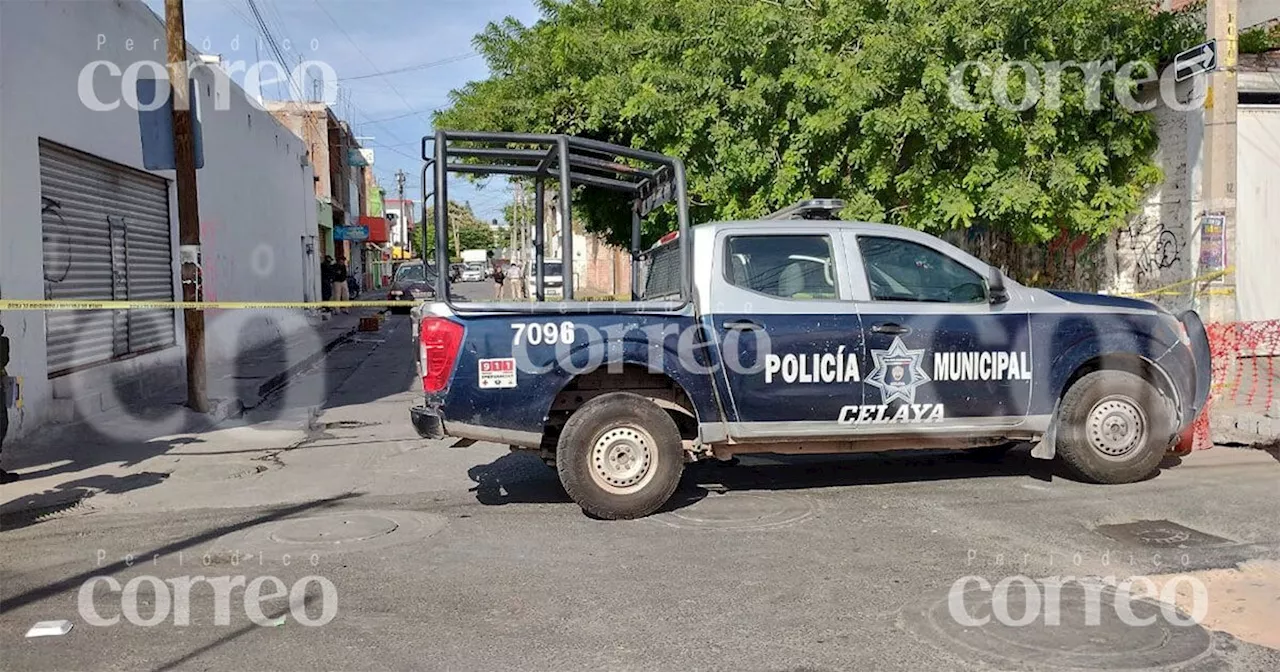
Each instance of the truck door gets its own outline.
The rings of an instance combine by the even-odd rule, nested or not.
[[[731,422],[728,433],[737,439],[822,435],[834,432],[842,406],[861,404],[859,356],[863,349],[861,323],[850,297],[845,247],[827,230],[788,222],[786,235],[758,233],[758,227],[728,228],[718,231],[713,262],[709,310],[703,311],[706,331],[715,334],[720,366],[715,376]]]
[[[853,247],[861,273],[856,275],[854,290],[864,329],[866,356],[867,409],[855,421],[861,425],[926,425],[971,430],[989,426],[1001,427],[1021,424],[1028,412],[1033,375],[1027,311],[1015,303],[990,303],[983,264],[938,241],[924,237],[914,240],[889,234],[858,234]]]

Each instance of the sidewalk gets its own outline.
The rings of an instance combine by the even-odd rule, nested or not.
[[[214,431],[223,422],[256,407],[287,386],[292,379],[315,366],[330,351],[351,339],[358,329],[360,318],[378,315],[372,308],[324,319],[312,319],[310,325],[281,340],[229,356],[216,357],[212,351],[207,366],[211,413],[201,415],[185,408],[185,385],[169,385],[156,390],[129,384],[120,387],[126,390],[142,390],[142,396],[122,399],[124,406],[113,413],[80,418],[75,423],[47,425],[20,440],[6,441],[3,453],[3,468],[19,473],[23,479],[0,489],[0,529],[28,524],[36,517],[72,508],[93,495],[126,492],[151,485],[169,477],[170,472],[151,471],[138,467],[158,456],[180,456],[185,449],[205,442],[201,435]],[[246,447],[301,439],[303,430],[289,430],[246,432],[234,439]],[[301,404],[318,405],[323,403],[323,390],[308,392]],[[238,474],[209,474],[203,476],[227,478]],[[253,464],[234,467],[253,473]],[[201,478],[184,470],[183,478]]]

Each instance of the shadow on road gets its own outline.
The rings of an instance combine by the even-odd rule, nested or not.
[[[3,602],[6,612],[73,590],[78,590],[83,583],[92,577],[113,575],[130,567],[134,558],[166,557],[215,540],[225,535],[265,523],[286,518],[304,512],[333,507],[346,500],[359,497],[356,493],[338,496],[274,509],[240,522],[213,528],[147,551],[130,555],[129,564],[122,560],[71,576],[47,585],[12,596],[5,596]]]
[[[1056,463],[1033,458],[1024,450],[1014,450],[1000,459],[984,459],[966,452],[929,450],[842,455],[784,456],[780,455],[746,456],[733,466],[710,459],[687,466],[679,489],[663,511],[677,510],[695,504],[711,492],[763,490],[785,490],[1016,476],[1023,476],[1043,481],[1066,476],[1059,472]],[[565,503],[572,501],[561,487],[555,470],[547,467],[535,454],[514,451],[490,463],[471,468],[467,473],[477,486],[472,489],[478,502],[488,505]]]
[[[555,469],[549,467],[536,455],[520,452],[511,452],[488,464],[476,466],[468,470],[468,475],[477,485],[471,489],[479,503],[487,505],[567,503],[572,501],[560,485]]]
[[[54,488],[11,500],[0,511],[0,528],[7,531],[27,527],[43,521],[46,517],[75,508],[83,500],[98,494],[121,494],[158,484],[168,478],[168,474],[153,472],[141,472],[122,476],[98,475],[60,483]]]
[[[5,530],[30,525],[96,494],[120,494],[164,482],[166,474],[147,471],[122,475],[86,474],[101,466],[127,471],[183,446],[205,442],[196,435],[216,428],[217,418],[185,409],[185,381],[181,375],[180,351],[173,349],[147,369],[128,373],[101,373],[102,396],[120,403],[112,412],[86,415],[78,403],[69,423],[47,426],[19,441],[4,441],[3,468],[22,474],[23,482],[0,489],[0,522]],[[317,408],[332,404],[335,392],[342,387],[341,405],[364,404],[402,392],[410,387],[414,377],[413,366],[405,366],[399,353],[410,348],[407,339],[402,347],[376,357],[371,356],[389,340],[386,332],[406,328],[408,318],[394,318],[383,325],[382,331],[348,337],[331,324],[310,326],[314,333],[271,338],[253,347],[234,346],[235,356],[224,361],[210,361],[210,396],[234,395],[246,405],[255,405],[244,420],[255,425],[293,417],[299,408]],[[342,386],[367,360],[370,364],[369,384]],[[288,352],[300,342],[326,342],[322,350],[307,356]],[[22,484],[44,478],[51,483],[34,494]]]

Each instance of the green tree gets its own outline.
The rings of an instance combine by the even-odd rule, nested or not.
[[[510,17],[489,27],[474,40],[492,75],[453,92],[451,107],[436,114],[437,128],[570,133],[684,157],[689,170],[693,221],[758,216],[806,197],[840,197],[850,202],[845,217],[890,222],[932,232],[978,225],[1012,231],[1023,241],[1046,241],[1061,231],[1099,235],[1123,225],[1161,174],[1151,158],[1157,139],[1153,115],[1125,110],[1113,94],[1114,72],[1102,75],[1101,109],[1087,110],[1084,71],[1068,68],[1061,76],[1061,106],[1039,104],[1019,113],[993,104],[971,111],[953,103],[950,74],[961,64],[975,60],[996,69],[1008,62],[1165,62],[1177,51],[1203,39],[1203,27],[1193,15],[1152,12],[1150,0],[537,0],[543,18],[529,27]],[[629,244],[629,220],[618,197],[591,193],[579,199],[590,230],[608,232],[614,243]],[[971,67],[963,85],[979,102],[991,101],[992,78]],[[1009,96],[1017,102],[1028,87],[1022,70],[1014,68]],[[649,241],[672,227],[669,213],[646,226]]]
[[[496,247],[493,233],[489,225],[476,216],[469,203],[460,203],[450,200],[448,210],[449,230],[449,250],[451,259],[459,257],[461,250],[474,249],[492,249]],[[434,207],[428,207],[426,214],[426,223],[418,222],[418,235],[413,242],[415,253],[422,257],[422,238],[426,238],[427,255],[433,255],[436,247],[432,233],[434,229]],[[455,228],[457,234],[456,239],[454,235]],[[455,239],[457,243],[455,250]]]
[[[1238,51],[1242,54],[1258,54],[1280,49],[1280,23],[1272,25],[1261,25],[1241,32],[1239,36]]]

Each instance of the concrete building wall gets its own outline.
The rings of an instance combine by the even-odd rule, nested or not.
[[[1275,0],[1238,0],[1238,28],[1242,30],[1280,18],[1280,3]],[[1159,6],[1163,9],[1170,10],[1181,10],[1193,4],[1198,0],[1162,0]]]
[[[582,282],[584,295],[630,295],[631,263],[630,254],[624,249],[607,244],[601,236],[590,235],[585,237],[585,274]]]
[[[124,70],[137,61],[166,62],[163,23],[139,0],[111,2],[0,2],[0,218],[0,295],[12,299],[44,299],[38,139],[44,138],[125,166],[143,169],[138,112],[125,103],[107,111],[95,111],[84,105],[76,86],[87,64],[105,60]],[[198,174],[207,298],[226,300],[303,300],[308,279],[303,237],[315,233],[317,216],[311,172],[302,142],[265,112],[252,108],[236,85],[220,92],[209,69],[195,70],[203,132],[204,167]],[[121,377],[137,378],[139,388],[158,388],[182,378],[183,332],[177,319],[176,347],[49,380],[46,370],[45,313],[5,311],[0,317],[14,344],[9,374],[23,377],[23,410],[12,415],[14,434],[23,435],[48,420],[65,420],[119,404]],[[279,333],[276,324],[209,313],[208,348],[211,358]],[[102,67],[91,81],[96,97],[106,105],[120,99],[125,83]],[[170,181],[171,245],[177,251],[177,212],[172,171],[151,171]],[[173,281],[174,296],[181,297],[175,258]]]
[[[1239,26],[1241,30],[1280,19],[1280,3],[1275,0],[1239,0]]]
[[[265,107],[277,121],[299,138],[304,147],[314,172],[314,192],[317,198],[325,199],[334,197],[331,178],[331,167],[329,137],[329,111],[323,103],[303,103],[272,101],[266,101]]]

